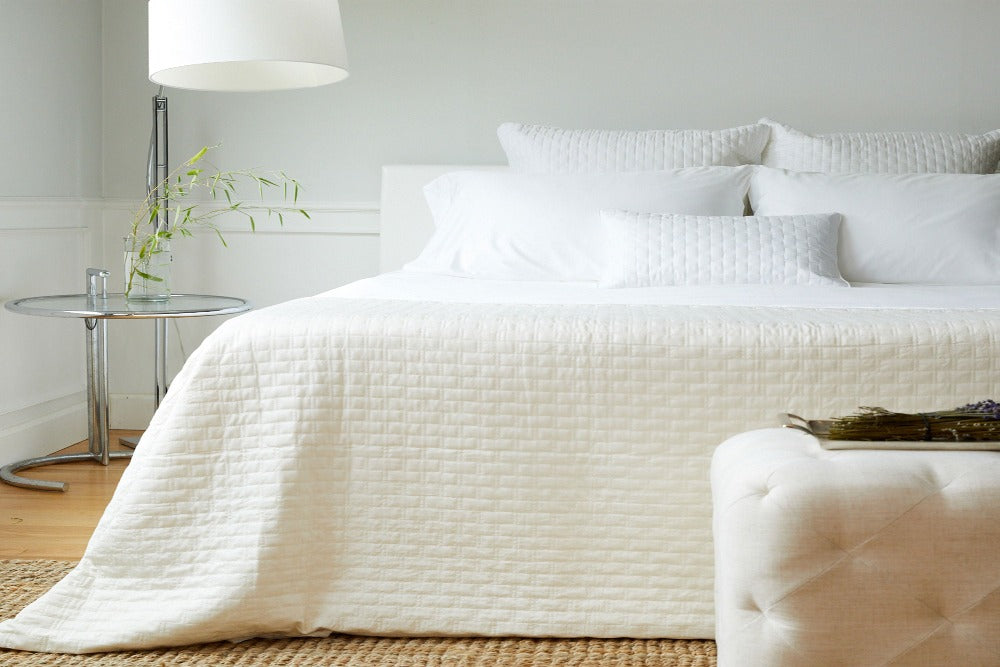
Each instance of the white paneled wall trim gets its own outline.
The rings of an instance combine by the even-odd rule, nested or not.
[[[85,229],[94,230],[99,223],[101,210],[105,204],[102,199],[86,198],[70,198],[0,197],[0,231],[29,231],[77,229]]]
[[[80,321],[32,317],[0,309],[0,464],[49,453],[84,438],[86,434],[86,414],[83,325]],[[0,303],[15,298],[57,293],[82,292],[85,286],[84,269],[102,259],[102,236],[103,200],[84,198],[0,197]]]
[[[322,202],[301,200],[292,207],[280,202],[267,202],[260,205],[290,208],[300,208],[307,211],[311,219],[306,219],[294,212],[286,212],[281,226],[275,215],[269,221],[265,213],[255,214],[257,234],[291,233],[296,234],[328,234],[339,235],[348,234],[379,235],[379,204],[375,202]],[[112,215],[107,217],[125,221],[120,230],[123,236],[127,230],[127,221],[131,220],[131,215],[139,206],[139,201],[124,199],[106,199],[105,204],[106,210]],[[251,233],[249,226],[244,218],[235,214],[224,217],[218,226],[223,233]],[[201,205],[212,208],[213,202],[206,202]],[[255,206],[256,202],[246,201],[247,206]]]

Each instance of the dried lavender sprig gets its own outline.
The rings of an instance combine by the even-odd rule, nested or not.
[[[935,440],[943,441],[970,440],[1000,440],[1000,405],[991,399],[949,410],[914,414],[896,413],[877,407],[862,407],[859,414],[832,420],[827,438],[843,440]]]
[[[976,403],[967,404],[956,409],[957,411],[964,412],[978,413],[987,416],[991,419],[1000,419],[1000,404],[990,398]]]

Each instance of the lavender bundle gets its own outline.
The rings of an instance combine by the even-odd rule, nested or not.
[[[859,413],[845,417],[837,418],[831,421],[827,438],[833,440],[935,441],[983,441],[1000,440],[1000,404],[992,400],[986,400],[969,404],[950,410],[913,414],[892,412],[879,407],[861,407]]]

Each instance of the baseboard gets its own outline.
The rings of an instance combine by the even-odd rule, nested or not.
[[[24,459],[44,456],[86,439],[88,435],[86,398],[83,391],[74,394],[31,406],[0,416],[0,466]],[[114,394],[110,396],[110,428],[115,429],[146,429],[153,411],[153,395]]]
[[[153,394],[111,394],[109,398],[110,408],[110,429],[124,429],[143,430],[147,428],[153,413]]]
[[[0,466],[21,460],[50,454],[87,438],[87,410],[85,393],[79,392],[8,413],[0,417]]]

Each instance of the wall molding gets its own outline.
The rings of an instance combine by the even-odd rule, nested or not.
[[[302,200],[296,204],[295,208],[305,209],[311,217],[309,221],[294,213],[285,213],[284,225],[279,225],[277,217],[268,220],[265,212],[255,215],[257,232],[251,232],[246,219],[239,215],[224,216],[218,226],[223,233],[230,234],[248,233],[265,234],[322,234],[345,235],[380,235],[380,208],[378,202],[327,202]],[[136,199],[104,199],[104,208],[110,214],[128,220],[141,203]],[[265,202],[277,207],[283,206],[282,202]],[[205,207],[214,207],[212,202],[202,202]],[[197,234],[211,232],[198,229]],[[220,210],[226,207],[214,206]]]
[[[0,231],[26,231],[75,230],[88,229],[96,221],[105,204],[102,199],[41,197],[36,198],[20,197],[0,197]]]

